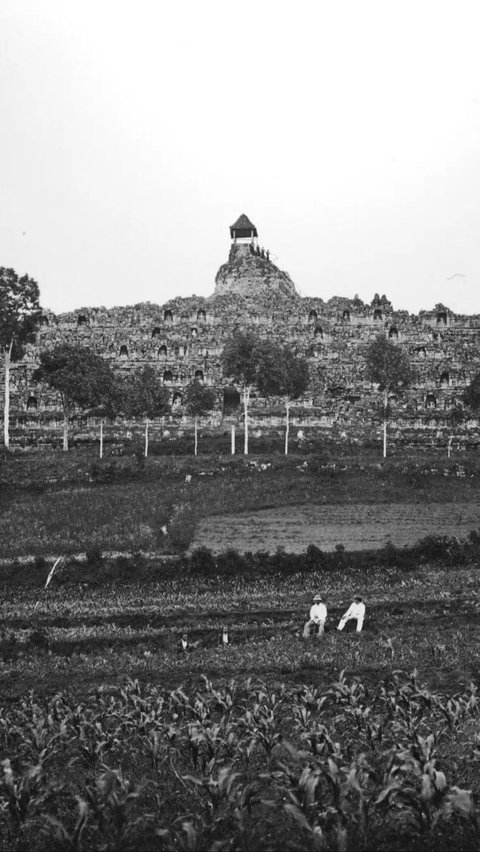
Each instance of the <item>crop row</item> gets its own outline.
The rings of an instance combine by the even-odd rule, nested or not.
[[[0,708],[0,743],[2,774],[0,782],[0,848],[4,850],[100,849],[217,850],[278,849],[346,850],[381,849],[394,837],[409,848],[478,848],[480,837],[478,800],[479,702],[474,686],[447,700],[425,689],[414,675],[396,674],[371,693],[359,680],[348,681],[343,674],[328,688],[300,687],[271,690],[262,682],[235,683],[220,688],[204,677],[202,686],[189,693],[181,688],[166,693],[129,679],[119,691],[99,690],[83,703],[62,692],[41,703],[31,693],[13,708]]]
[[[285,609],[299,606],[308,607],[314,592],[321,591],[332,605],[343,606],[355,590],[361,589],[372,603],[385,600],[387,590],[389,599],[404,602],[419,598],[449,601],[462,587],[472,600],[478,599],[478,574],[476,565],[468,568],[444,569],[427,564],[419,566],[413,571],[404,572],[395,567],[381,568],[374,564],[367,569],[354,572],[317,570],[286,575],[221,577],[217,575],[159,578],[154,581],[135,582],[133,573],[129,584],[109,584],[93,587],[80,583],[65,583],[70,567],[66,564],[58,568],[47,590],[29,587],[3,586],[0,604],[0,615],[3,623],[25,618],[30,624],[33,616],[50,618],[59,617],[71,618],[101,613],[102,617],[135,615],[140,611],[143,615],[166,617],[181,611],[186,613]],[[47,566],[41,576],[43,586],[50,570]]]

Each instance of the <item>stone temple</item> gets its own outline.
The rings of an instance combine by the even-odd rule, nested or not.
[[[174,298],[161,305],[146,303],[116,308],[86,307],[62,315],[44,312],[34,345],[30,346],[24,359],[12,368],[11,399],[12,424],[23,430],[60,419],[59,400],[46,388],[31,381],[40,351],[63,340],[88,346],[111,362],[113,368],[127,373],[146,364],[154,365],[171,394],[172,412],[168,425],[172,433],[189,425],[183,410],[183,389],[194,378],[213,387],[217,393],[217,410],[209,422],[219,430],[241,418],[239,391],[222,376],[220,358],[224,345],[235,329],[253,329],[260,335],[286,344],[309,360],[310,388],[292,410],[292,422],[302,430],[321,429],[356,440],[368,440],[378,427],[378,392],[365,377],[364,356],[367,345],[381,333],[407,351],[416,375],[415,382],[400,399],[391,398],[393,425],[405,443],[435,443],[453,429],[452,412],[459,407],[464,389],[480,369],[480,316],[457,315],[440,303],[417,315],[395,310],[386,296],[375,294],[368,305],[358,298],[334,297],[325,302],[319,297],[300,297],[290,276],[274,264],[268,251],[260,246],[257,228],[244,213],[230,227],[229,257],[216,273],[214,293],[209,297]],[[281,428],[283,414],[280,400],[253,398],[252,421],[260,429]],[[478,440],[478,421],[470,420],[461,427],[466,443]]]

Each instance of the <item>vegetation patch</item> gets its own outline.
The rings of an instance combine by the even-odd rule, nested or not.
[[[478,504],[478,479],[480,471],[476,457],[441,465],[432,459],[401,464],[388,461],[384,464],[348,459],[332,462],[322,454],[307,456],[271,456],[214,458],[142,458],[141,465],[134,455],[93,461],[87,453],[65,454],[48,459],[8,458],[0,468],[3,483],[0,493],[0,541],[2,556],[48,555],[84,552],[95,546],[103,551],[179,553],[189,547],[198,524],[206,518],[289,507],[305,506],[305,517],[317,507],[358,505],[426,504],[430,507],[445,504]],[[448,511],[439,508],[438,531],[447,529]],[[300,550],[317,540],[313,530],[300,544]],[[349,547],[348,537],[336,537],[336,542]],[[424,518],[428,512],[420,506]],[[259,549],[252,544],[245,549]]]

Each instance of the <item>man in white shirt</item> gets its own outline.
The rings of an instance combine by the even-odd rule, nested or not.
[[[313,597],[313,604],[310,609],[309,619],[305,624],[302,637],[307,638],[310,636],[313,629],[318,628],[318,638],[322,637],[324,632],[324,627],[327,615],[327,609],[325,604],[323,603],[321,595],[318,594]]]
[[[347,621],[354,618],[357,621],[356,632],[361,632],[363,625],[365,614],[365,605],[361,597],[357,595],[348,609],[341,618],[336,630],[342,631]]]

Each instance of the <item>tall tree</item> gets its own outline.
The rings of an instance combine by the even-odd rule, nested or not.
[[[451,457],[452,447],[456,429],[465,421],[465,412],[462,406],[456,403],[448,412],[447,421],[449,432],[447,444],[447,455],[449,459]]]
[[[115,403],[116,385],[115,378],[110,366],[104,359],[85,347],[61,343],[51,350],[40,353],[40,366],[34,371],[33,379],[46,384],[60,395],[64,416],[63,449],[68,451],[68,434],[69,420],[76,406],[84,410],[102,407],[107,411],[111,410]]]
[[[477,373],[466,388],[463,394],[463,401],[468,408],[475,412],[480,409],[480,373]]]
[[[463,393],[462,400],[467,409],[466,413],[458,404],[449,415],[453,418],[452,428],[464,419],[468,413],[474,414],[478,414],[480,410],[480,373],[477,373],[470,382]],[[451,444],[453,440],[453,433],[449,439],[449,458]]]
[[[413,377],[409,360],[405,351],[398,345],[393,343],[381,334],[368,347],[366,353],[366,375],[369,381],[377,385],[383,396],[383,458],[387,456],[387,424],[389,411],[388,396],[392,393],[399,393],[411,383]]]
[[[292,401],[299,398],[307,389],[309,381],[308,365],[305,358],[296,356],[289,346],[282,347],[272,341],[260,342],[258,349],[257,385],[260,392],[265,396],[280,396],[284,398],[286,409],[285,454],[288,454],[290,405]]]
[[[289,401],[303,394],[308,382],[308,370],[306,362],[302,359],[297,360],[288,347],[282,347],[272,341],[265,341],[252,332],[235,332],[225,347],[221,357],[224,375],[239,383],[242,388],[245,426],[244,451],[248,455],[248,410],[251,392],[256,387],[263,396],[284,396],[286,399],[288,419]],[[288,434],[285,444],[288,448]]]
[[[214,390],[204,385],[200,381],[196,380],[188,385],[185,389],[184,396],[184,403],[186,410],[189,415],[194,417],[194,427],[195,431],[194,444],[194,454],[197,455],[198,447],[198,418],[207,414],[214,409],[216,401],[216,395]]]
[[[149,364],[137,370],[125,380],[123,386],[125,414],[130,417],[147,418],[151,419],[164,416],[170,410],[168,390],[164,385],[160,376]]]
[[[121,382],[123,401],[123,410],[127,417],[143,418],[145,422],[145,444],[144,455],[148,457],[149,420],[159,417],[164,417],[170,410],[169,393],[157,372],[150,365],[146,365],[137,370],[129,377]]]
[[[308,365],[306,359],[295,355],[289,348],[284,347],[284,372],[285,378],[283,388],[283,395],[285,399],[286,411],[285,453],[288,454],[290,405],[292,401],[296,400],[307,390],[309,382],[309,374]]]
[[[242,390],[244,413],[244,453],[248,455],[248,409],[252,390],[256,384],[258,364],[258,352],[261,341],[257,335],[251,332],[236,331],[225,346],[221,356],[221,361],[224,375],[241,385]]]
[[[3,350],[4,358],[4,437],[5,449],[9,448],[10,375],[10,367],[12,362],[18,360],[23,356],[25,344],[33,340],[35,328],[40,318],[39,291],[38,285],[33,279],[26,275],[19,277],[13,269],[0,266],[0,345]]]

